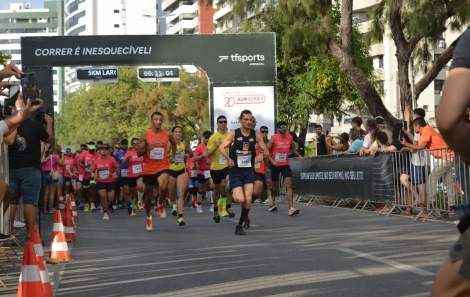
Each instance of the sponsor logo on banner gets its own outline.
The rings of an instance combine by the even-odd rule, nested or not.
[[[220,63],[226,60],[229,62],[234,62],[249,63],[250,66],[264,66],[265,56],[260,54],[248,55],[240,55],[236,53],[229,56],[227,55],[220,55],[218,56],[219,60],[219,64]]]

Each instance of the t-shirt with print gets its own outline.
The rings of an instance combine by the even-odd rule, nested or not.
[[[94,160],[92,167],[92,171],[96,173],[95,177],[98,182],[105,183],[110,183],[115,181],[113,174],[117,168],[119,168],[118,164],[117,163],[113,157],[109,156],[107,158],[103,160],[100,158]]]
[[[363,144],[363,140],[357,139],[355,140],[354,140],[349,149],[352,153],[355,153],[362,148]]]
[[[126,165],[128,165],[127,169],[127,173],[126,176],[129,177],[139,177],[143,175],[143,164],[144,160],[143,156],[138,156],[136,151],[132,150],[128,150],[123,158],[123,159],[127,159],[127,161]]]
[[[96,151],[92,154],[91,155],[90,151],[84,151],[80,156],[80,160],[83,160],[84,164],[87,165],[93,165],[94,161],[100,158],[100,156]],[[91,167],[89,168],[84,168],[84,173],[83,178],[84,180],[89,179],[90,179],[90,174],[92,170],[90,169]]]
[[[432,150],[431,152],[432,155],[437,158],[447,157],[448,158],[452,158],[453,154],[451,151],[447,150],[448,147],[441,135],[436,132],[431,126],[427,125],[421,129],[420,138],[418,143],[420,144],[424,142],[428,142],[426,148]],[[433,150],[434,149],[440,149],[438,150]]]
[[[216,149],[212,156],[212,162],[210,166],[211,171],[212,170],[222,170],[227,167],[228,167],[228,163],[226,159],[222,156],[219,149]],[[207,148],[208,150],[212,150],[217,145],[217,141],[223,142],[227,136],[228,136],[229,132],[222,134],[218,132],[215,132],[209,139],[207,144]],[[228,156],[229,153],[229,147],[226,147],[226,152]]]
[[[127,171],[129,164],[130,163],[122,164],[122,160],[125,155],[126,155],[127,151],[119,150],[114,154],[114,158],[118,164],[120,168],[120,177],[127,177]]]
[[[72,172],[75,160],[74,160],[73,156],[68,157],[70,156],[65,155],[64,158],[64,177],[71,177],[70,171],[71,172]]]
[[[200,175],[204,175],[204,171],[206,171],[210,169],[210,164],[207,164],[207,157],[203,157],[203,158],[196,162],[197,166],[197,173]],[[205,144],[204,143],[200,143],[196,148],[194,152],[194,156],[200,156],[207,152],[207,148]]]
[[[318,156],[323,155],[327,155],[326,139],[325,135],[321,134],[317,139],[317,154]]]

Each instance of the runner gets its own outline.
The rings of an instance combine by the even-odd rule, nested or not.
[[[91,201],[91,209],[94,213],[96,210],[95,204],[96,194],[96,184],[95,180],[90,179],[91,177],[90,172],[91,174],[91,169],[93,164],[96,159],[100,158],[100,155],[95,151],[96,147],[94,142],[88,142],[88,151],[84,151],[80,156],[79,161],[79,166],[84,169],[83,175],[83,179],[84,198],[85,202],[84,211],[89,211]]]
[[[84,210],[85,200],[85,191],[88,191],[89,184],[84,185],[84,181],[83,179],[85,172],[84,173],[84,168],[79,165],[80,163],[79,161],[81,157],[81,153],[82,154],[89,149],[88,148],[86,144],[81,144],[81,146],[80,150],[76,155],[74,159],[74,165],[77,170],[76,173],[76,194],[79,204],[79,209]],[[88,211],[88,207],[87,210],[85,211]]]
[[[203,138],[200,144],[196,148],[194,152],[193,161],[196,162],[197,170],[197,179],[199,184],[198,188],[197,197],[198,205],[202,205],[202,199],[203,195],[208,189],[210,182],[210,170],[211,158],[207,157],[207,145],[208,141],[212,134],[210,131],[203,131]],[[220,217],[214,213],[214,217],[213,218],[216,223],[220,223]]]
[[[72,153],[71,148],[66,148],[66,153],[64,157],[64,164],[65,162],[64,171],[65,191],[68,193],[73,193],[72,181],[72,177],[75,175],[76,169],[74,165],[74,158]]]
[[[268,168],[268,172],[265,176],[265,180],[264,180],[267,190],[266,189],[267,195],[267,199],[260,204],[267,205],[270,203],[271,197],[271,187],[272,183],[271,174],[271,164],[266,164],[266,165]],[[268,127],[264,126],[261,126],[260,128],[260,132],[263,134],[264,140],[266,144],[268,143],[268,139],[269,131]]]
[[[210,175],[213,181],[214,187],[212,194],[212,198],[214,206],[214,221],[218,223],[220,220],[219,212],[228,212],[228,216],[232,218],[236,217],[231,207],[232,198],[230,194],[228,201],[226,201],[228,196],[226,191],[227,179],[229,169],[227,161],[220,152],[219,146],[228,135],[227,122],[228,124],[227,118],[223,115],[217,116],[217,132],[210,136],[207,145],[207,156],[213,159],[210,165]],[[222,201],[222,205],[226,204],[226,207],[216,208],[218,204],[219,194]],[[228,153],[229,148],[226,148],[226,153]]]
[[[199,185],[199,183],[197,177],[197,169],[196,164],[193,160],[193,158],[189,158],[188,157],[187,162],[188,184],[188,191],[192,197],[192,205],[197,208],[197,213],[203,213],[202,206],[198,203],[197,196]]]
[[[126,197],[126,201],[130,199],[131,205],[131,216],[136,216],[136,211],[137,207],[136,202],[136,198],[138,195],[141,203],[144,190],[144,185],[142,180],[143,166],[143,157],[137,155],[137,150],[140,143],[138,138],[132,138],[131,142],[132,144],[132,149],[127,151],[122,160],[122,164],[127,166],[126,179],[126,183],[123,187],[123,192]]]
[[[128,163],[123,164],[122,161],[128,150],[128,140],[124,138],[120,142],[120,149],[114,152],[114,157],[120,168],[119,177],[116,184],[116,195],[118,199],[118,205],[122,208],[127,207],[129,215],[132,211],[129,195],[125,195],[123,188],[127,183],[127,175]]]
[[[287,195],[289,207],[289,216],[297,215],[300,211],[293,207],[292,175],[287,156],[290,149],[293,153],[293,154],[298,156],[300,162],[303,162],[303,157],[298,152],[293,144],[293,140],[291,135],[287,133],[287,123],[283,121],[277,122],[278,133],[272,136],[267,145],[268,149],[270,150],[271,174],[272,181],[271,194],[278,188],[279,175],[282,174],[287,190]],[[273,196],[271,198],[269,211],[276,211],[277,207],[275,206]]]
[[[113,202],[114,200],[115,182],[119,172],[119,167],[114,158],[110,156],[110,147],[107,143],[100,146],[100,157],[94,160],[93,164],[91,168],[91,177],[97,181],[96,187],[98,191],[100,198],[101,209],[104,214],[103,216],[103,220],[109,220],[109,216],[111,213],[111,209],[108,205],[108,202]]]
[[[229,177],[234,199],[237,203],[241,205],[242,209],[239,222],[235,229],[235,235],[246,235],[242,227],[242,225],[250,210],[253,191],[255,156],[256,152],[255,147],[257,141],[263,152],[265,161],[268,162],[269,151],[264,143],[262,134],[252,129],[253,123],[253,119],[251,111],[247,110],[242,110],[240,117],[241,128],[231,131],[219,147],[221,153],[226,159],[230,168]],[[229,155],[226,153],[226,147],[231,146]]]
[[[182,129],[179,125],[172,128],[172,132],[177,143],[177,150],[174,156],[174,162],[170,162],[170,177],[168,189],[169,195],[169,203],[171,200],[173,208],[172,213],[174,217],[178,214],[178,226],[182,226],[185,225],[183,214],[186,190],[188,186],[188,179],[185,167],[185,158],[191,158],[193,154],[188,144],[182,141]],[[175,202],[176,198],[178,199],[177,204],[177,210]],[[172,149],[170,147],[169,154],[172,154]]]
[[[158,185],[159,189],[159,199],[158,204],[161,220],[165,219],[166,215],[163,203],[167,193],[169,178],[169,161],[173,162],[176,150],[176,140],[171,132],[166,132],[162,127],[164,120],[163,116],[159,111],[152,113],[150,120],[152,127],[143,133],[140,139],[139,148],[136,155],[144,157],[143,170],[143,181],[145,185],[145,207],[147,215],[146,226],[146,231],[153,231],[151,211],[154,185]],[[171,142],[172,154],[169,160],[167,158],[168,147],[168,142]]]

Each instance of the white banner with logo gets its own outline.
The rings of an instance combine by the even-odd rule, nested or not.
[[[269,135],[273,135],[275,130],[275,115],[274,86],[252,86],[248,87],[213,87],[214,109],[214,127],[217,127],[216,121],[218,116],[223,115],[227,117],[228,123],[228,130],[231,131],[240,127],[239,118],[241,111],[246,109],[251,111],[257,122],[256,129],[258,132],[261,126],[267,126],[269,129]]]

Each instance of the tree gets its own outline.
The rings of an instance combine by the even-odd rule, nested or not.
[[[11,60],[12,57],[11,54],[3,54],[0,50],[0,64],[4,66],[8,65],[7,64],[7,61]]]

